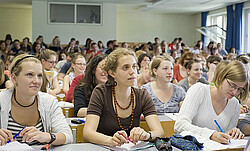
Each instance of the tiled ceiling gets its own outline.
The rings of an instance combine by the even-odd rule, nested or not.
[[[228,5],[246,1],[250,1],[248,0],[50,0],[48,1],[61,2],[70,2],[99,3],[112,3],[117,4],[118,8],[118,11],[133,11],[150,12],[171,13],[196,13],[204,11],[214,10],[215,9],[224,7]],[[32,7],[32,0],[0,0],[0,7]]]

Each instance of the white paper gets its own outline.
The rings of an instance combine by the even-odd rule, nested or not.
[[[177,119],[178,113],[166,113],[164,114],[173,120],[176,121]]]
[[[74,104],[69,102],[61,101],[57,103],[59,104],[59,106],[63,108],[74,108]]]
[[[222,144],[209,139],[207,139],[197,135],[198,134],[192,134],[192,133],[188,131],[185,131],[180,134],[180,135],[184,136],[189,135],[191,135],[195,137],[198,141],[198,142],[203,143],[204,147],[203,150],[215,150],[231,148],[244,148],[246,145],[248,140],[244,139],[239,139],[241,140],[235,139],[237,140],[231,139],[230,141],[232,142],[228,144]]]
[[[16,141],[12,141],[14,142],[7,143],[6,145],[2,146],[0,146],[0,151],[21,151],[19,150],[24,151],[29,151],[36,150],[34,149],[27,144],[24,143],[22,144]]]
[[[106,148],[117,151],[127,151],[131,150],[142,149],[146,148],[150,146],[149,143],[149,142],[140,141],[136,143],[136,145],[130,142],[128,143],[126,143],[120,146],[114,147],[106,147],[105,145],[105,149]]]

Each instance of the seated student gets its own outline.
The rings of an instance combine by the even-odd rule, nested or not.
[[[86,142],[110,146],[119,146],[128,142],[128,138],[135,143],[142,140],[153,140],[157,137],[164,137],[164,132],[156,113],[153,101],[146,91],[131,87],[135,84],[137,69],[136,57],[135,57],[133,52],[123,48],[112,51],[106,60],[103,68],[108,74],[108,80],[106,84],[96,86],[92,93],[87,111],[86,121],[83,132],[83,137]],[[141,114],[143,114],[150,130],[152,131],[147,132],[139,127]]]
[[[157,114],[170,113],[175,113],[179,112],[179,111],[181,104],[185,97],[185,91],[180,87],[172,83],[171,83],[173,76],[173,66],[170,60],[167,58],[160,56],[161,57],[156,57],[152,62],[150,68],[150,70],[151,76],[155,78],[155,80],[144,85],[141,87],[146,89],[154,102],[157,113]]]
[[[182,87],[183,88],[186,93],[190,87],[198,82],[204,83],[205,84],[209,84],[208,81],[204,80],[206,79],[202,77],[202,66],[200,62],[201,61],[195,60],[191,60],[183,65],[185,66],[185,67],[187,71],[188,77],[187,77],[184,79],[180,81],[179,82],[177,85]]]
[[[200,44],[196,44],[193,48],[190,48],[190,52],[197,54],[199,54],[203,51],[200,49]]]
[[[143,68],[145,65],[149,64],[149,63],[151,59],[151,57],[147,54],[143,54],[145,53],[141,54],[138,56],[138,65],[139,69]]]
[[[99,54],[103,53],[101,51],[100,53],[97,43],[93,42],[92,44],[91,42],[91,49],[87,51],[86,58],[86,60],[88,60]]]
[[[62,50],[61,49],[58,53],[58,62],[55,66],[55,70],[58,72],[59,72],[63,65],[67,62],[67,58],[68,54],[66,51]]]
[[[59,61],[55,67],[58,69],[59,72],[58,79],[62,81],[63,81],[64,78],[68,70],[70,69],[71,65],[72,58],[74,58],[76,54],[77,56],[78,54],[79,53],[65,52],[67,54],[66,59],[67,60],[64,64],[63,62],[65,61],[60,62]],[[62,66],[60,65],[63,64]]]
[[[207,58],[206,63],[207,61],[206,65],[207,67],[206,71],[204,71],[202,76],[210,83],[212,83],[213,77],[214,77],[214,73],[218,64],[223,60],[218,56],[216,55],[211,55]]]
[[[55,96],[60,93],[61,89],[59,85],[58,78],[57,79],[58,71],[57,73],[54,69],[55,63],[56,65],[57,56],[56,52],[53,51],[49,49],[43,49],[39,55],[39,60],[41,61],[42,65],[43,68],[46,75],[43,82],[44,87],[46,87],[46,92],[50,94]]]
[[[134,87],[140,88],[145,84],[146,84],[151,81],[153,80],[153,76],[152,78],[149,72],[150,72],[149,64],[146,65],[140,69],[139,73],[137,77],[137,86]]]
[[[84,57],[80,54],[76,54],[72,60],[72,63],[70,68],[67,72],[65,78],[64,76],[63,85],[63,90],[66,94],[67,93],[72,82],[75,77],[79,75],[84,74],[84,73],[86,66],[86,62]]]
[[[221,43],[217,43],[217,47],[219,55],[224,56],[226,56],[228,54],[226,50],[222,49],[222,44]]]
[[[195,59],[195,57],[196,57],[194,53],[190,52],[185,52],[187,53],[182,54],[179,60],[179,63],[174,65],[173,68],[173,78],[177,80],[177,82],[178,82],[183,79],[187,77],[187,72],[184,66],[184,63],[190,60]]]
[[[249,136],[250,134],[250,112],[248,112],[244,118],[239,121],[241,122],[239,122],[237,127],[246,135]]]
[[[102,71],[102,65],[103,65],[105,61],[106,55],[102,54],[100,54],[96,56],[87,64],[86,71],[84,76],[78,85],[76,86],[74,94],[74,108],[75,116],[84,117],[86,116],[88,104],[89,104],[90,97],[94,88],[99,84],[104,84],[107,80],[107,76],[106,72]]]
[[[9,78],[5,73],[4,75],[4,69],[5,69],[3,61],[0,59],[0,91],[3,89],[7,89],[5,88],[10,89],[12,86],[12,84]]]
[[[230,138],[239,139],[244,137],[244,135],[236,126],[239,118],[240,112],[240,108],[239,101],[234,97],[238,97],[240,99],[246,99],[248,94],[249,88],[248,79],[245,67],[241,62],[237,61],[228,62],[223,60],[218,66],[215,72],[215,75],[213,80],[214,86],[198,83],[192,86],[187,93],[181,108],[177,119],[174,128],[176,133],[180,133],[184,131],[190,131],[190,132],[215,141],[217,142],[226,144],[229,143]],[[217,126],[214,121],[216,119],[226,134],[220,132]]]
[[[6,144],[9,140],[13,141],[13,136],[17,134],[20,130],[21,132],[17,138],[17,141],[21,142],[25,142],[31,145],[42,143],[46,143],[54,145],[60,145],[70,143],[72,143],[73,139],[72,133],[68,124],[60,108],[57,103],[57,99],[49,94],[45,93],[39,91],[41,87],[42,83],[43,71],[41,62],[37,59],[32,56],[23,54],[16,57],[12,63],[10,67],[11,79],[14,85],[14,88],[10,90],[5,90],[0,93],[0,110],[1,108],[0,117],[1,120],[0,125],[0,145]]]
[[[74,99],[73,96],[74,98],[73,94],[74,96],[75,87],[79,84],[82,79],[84,75],[85,74],[81,74],[81,75],[76,76],[73,80],[69,88],[69,91],[67,92],[65,97],[66,97],[65,101],[67,102],[74,103]]]
[[[6,57],[8,58],[5,60],[5,69],[4,74],[5,74],[9,77],[10,77],[9,72],[9,67],[13,60],[14,60],[15,56],[10,55]]]

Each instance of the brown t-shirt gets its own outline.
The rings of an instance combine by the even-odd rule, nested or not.
[[[93,90],[92,95],[90,99],[89,105],[87,111],[87,115],[92,114],[96,115],[100,117],[99,126],[98,124],[97,132],[103,133],[103,134],[111,136],[115,133],[122,129],[119,126],[115,111],[113,106],[112,91],[112,86],[108,86],[104,84],[103,85],[99,85]],[[145,89],[141,89],[133,88],[133,89],[135,93],[135,98],[136,104],[135,102],[134,118],[132,128],[127,131],[126,131],[129,136],[130,130],[134,127],[139,127],[140,123],[140,116],[142,112],[145,117],[154,114],[156,115],[156,112],[154,104],[151,98],[148,93]],[[120,116],[121,125],[122,123],[123,128],[128,128],[130,124],[131,120],[131,114],[130,116],[126,118],[121,118]]]

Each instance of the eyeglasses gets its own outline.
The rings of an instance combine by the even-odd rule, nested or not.
[[[239,91],[240,93],[244,93],[245,89],[241,87],[236,86],[236,85],[229,82],[227,78],[226,79],[227,83],[228,81],[229,86],[231,89]]]
[[[77,65],[81,66],[85,66],[87,64],[85,63],[74,63]]]
[[[46,61],[49,62],[51,64],[56,64],[58,62],[54,61]]]

